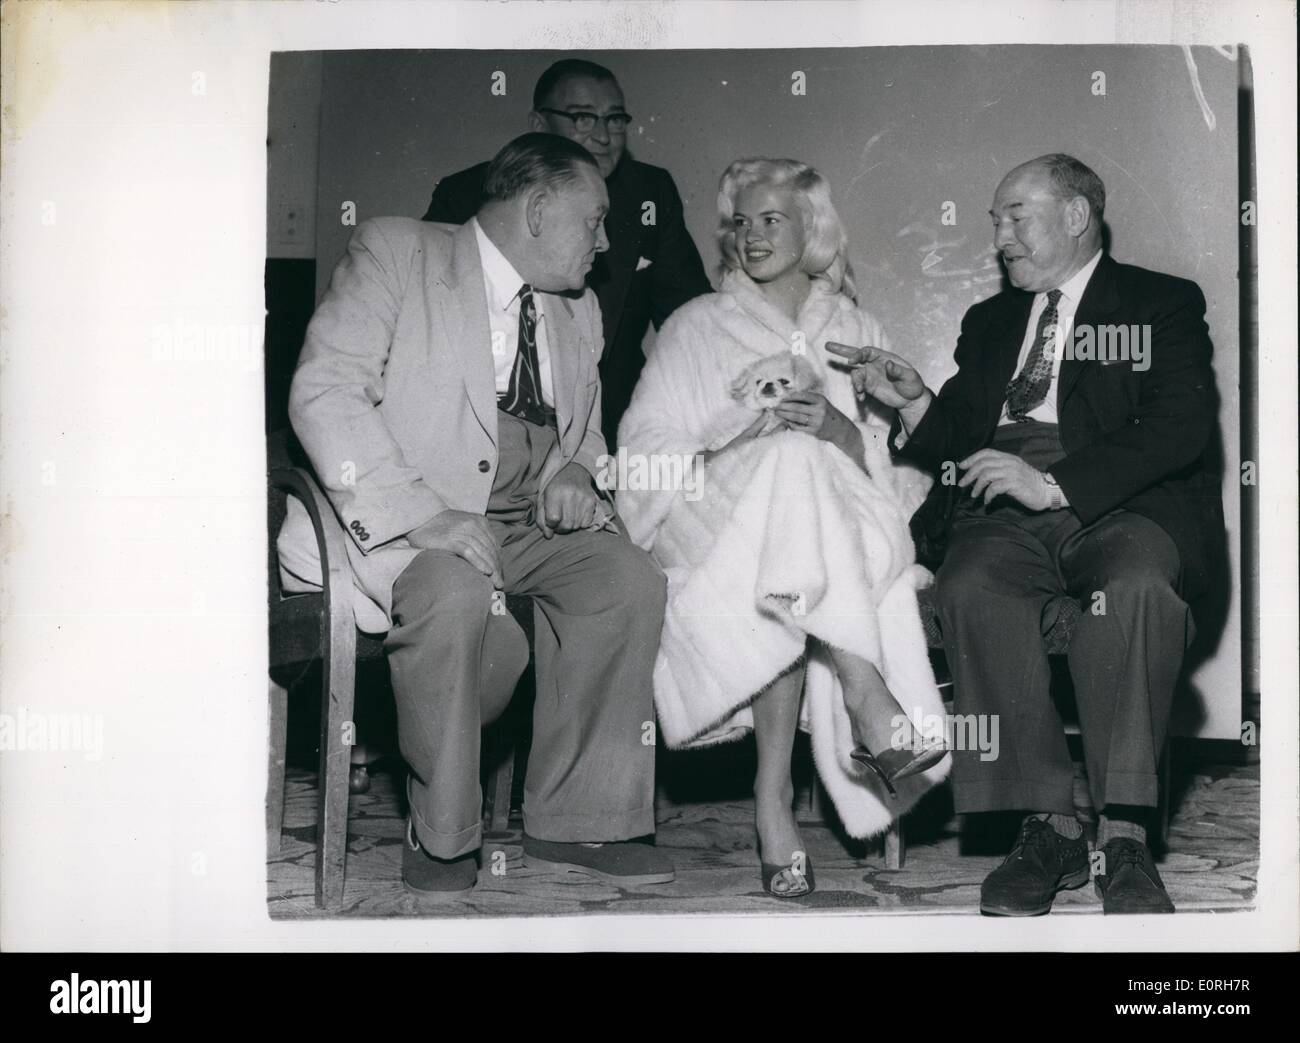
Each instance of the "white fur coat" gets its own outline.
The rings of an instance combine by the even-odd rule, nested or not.
[[[818,369],[828,401],[856,421],[863,435],[869,477],[839,449],[823,441],[788,430],[765,436],[715,458],[686,489],[619,488],[618,507],[634,541],[652,552],[668,576],[669,598],[654,680],[657,714],[670,747],[698,746],[740,738],[754,726],[749,703],[806,652],[809,636],[871,660],[918,729],[942,712],[914,595],[930,574],[916,564],[906,521],[926,493],[924,475],[892,463],[886,448],[887,422],[864,411],[855,400],[847,372],[828,366],[827,341],[888,347],[878,323],[842,295],[829,293],[817,281],[795,324],[768,304],[748,277],[733,271],[720,291],[680,307],[662,328],[619,430],[620,460],[644,462],[655,453],[682,459],[727,443],[756,417],[730,395],[735,377],[758,358],[795,350]],[[896,801],[876,781],[863,781],[848,756],[854,745],[837,678],[819,643],[810,647],[800,725],[811,732],[815,764],[849,834],[862,838],[881,832],[949,770],[949,760],[900,784]]]

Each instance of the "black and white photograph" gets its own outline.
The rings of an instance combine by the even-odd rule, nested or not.
[[[1261,200],[1295,178],[1293,42],[1214,34],[1252,16],[1293,22],[1294,5],[1131,4],[1109,4],[204,4],[6,5],[4,265],[6,506],[0,941],[6,949],[330,949],[989,950],[1296,949],[1295,198]],[[38,926],[72,892],[76,916]],[[71,116],[95,82],[94,119]],[[102,842],[74,860],[81,827]],[[71,832],[42,850],[19,838]]]
[[[669,52],[303,52],[273,56],[268,184],[267,422],[279,598],[270,603],[274,766],[268,821],[271,915],[478,915],[841,909],[1002,915],[1156,913],[1250,907],[1258,847],[1257,690],[1243,684],[1242,519],[1240,373],[1253,366],[1252,281],[1236,277],[1252,237],[1238,205],[1252,196],[1239,112],[1249,112],[1249,53],[1216,48],[1007,46]],[[281,761],[302,714],[316,762]]]

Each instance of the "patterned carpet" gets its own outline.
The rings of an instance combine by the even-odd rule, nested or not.
[[[768,898],[761,890],[751,800],[738,793],[702,793],[701,779],[746,779],[743,743],[726,752],[662,755],[658,809],[657,845],[672,852],[678,870],[675,883],[624,890],[586,877],[535,871],[522,866],[518,818],[512,818],[510,833],[488,836],[477,888],[461,895],[429,899],[408,894],[399,880],[404,821],[400,807],[401,775],[376,770],[370,792],[352,797],[344,917],[367,917],[571,915],[586,913],[778,913],[859,909],[880,914],[978,914],[979,881],[1000,861],[1016,825],[982,816],[961,832],[946,786],[932,793],[906,821],[907,858],[902,870],[885,870],[881,852],[852,843],[832,824],[814,820],[805,794],[800,799],[801,832],[816,873],[817,892],[796,902]],[[1215,750],[1216,744],[1186,742],[1176,751],[1171,822],[1160,871],[1179,911],[1223,911],[1249,908],[1254,901],[1259,847],[1259,773],[1257,764],[1242,763],[1241,751]],[[306,919],[326,916],[314,904],[315,774],[291,767],[287,784],[285,822],[280,854],[268,863],[268,906],[272,918]],[[1088,885],[1058,898],[1055,912],[1100,915],[1102,905]]]

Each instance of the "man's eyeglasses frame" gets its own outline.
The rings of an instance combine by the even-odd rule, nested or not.
[[[588,111],[573,112],[546,107],[536,111],[561,116],[572,121],[575,131],[580,134],[588,134],[594,131],[598,122],[604,122],[609,133],[614,134],[625,134],[632,118],[630,114],[622,111],[610,113],[604,116]],[[616,126],[616,122],[623,125]]]

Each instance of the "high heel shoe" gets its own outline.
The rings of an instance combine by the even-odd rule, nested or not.
[[[863,745],[857,745],[850,754],[851,759],[863,766],[878,777],[893,798],[898,797],[894,782],[918,774],[938,764],[947,753],[946,745],[941,741],[922,747],[919,751],[890,748],[879,754],[873,754]]]
[[[760,859],[762,881],[765,892],[774,897],[785,899],[805,897],[815,891],[815,880],[812,859],[805,853],[802,857],[802,872],[795,868],[795,864],[784,865],[765,863]],[[776,891],[773,887],[775,878],[783,873],[789,873],[797,882],[795,886],[785,891]]]

